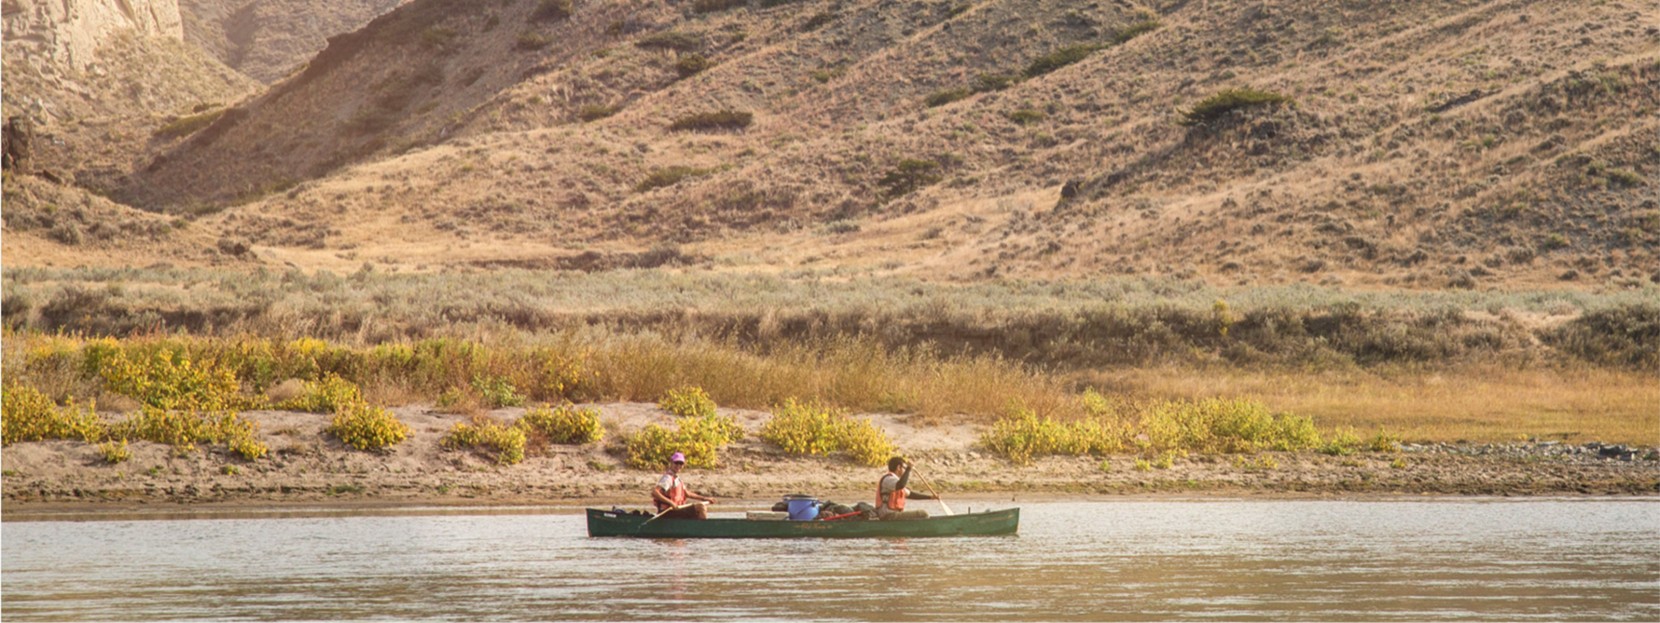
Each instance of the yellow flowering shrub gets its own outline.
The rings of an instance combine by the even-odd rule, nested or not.
[[[659,402],[659,407],[665,411],[679,416],[696,417],[714,416],[717,405],[701,387],[690,386],[670,390]]]
[[[593,443],[603,440],[604,430],[600,422],[598,410],[592,409],[580,409],[568,403],[555,407],[545,404],[527,411],[514,425],[526,431],[529,436],[541,439],[548,443],[567,444],[582,444]]]
[[[403,442],[411,432],[410,427],[398,419],[388,410],[359,401],[337,411],[325,431],[347,445],[361,451],[389,451],[391,447]]]
[[[476,418],[470,423],[456,423],[440,442],[444,448],[454,450],[469,449],[495,460],[498,464],[507,465],[517,464],[525,458],[526,437],[525,432],[517,427],[504,425],[486,418]]]
[[[774,416],[762,427],[761,438],[776,444],[786,452],[792,454],[825,455],[838,451],[847,451],[857,463],[874,466],[880,465],[895,452],[895,446],[885,433],[868,419],[853,419],[844,412],[815,402],[801,402],[791,397],[774,410]]]

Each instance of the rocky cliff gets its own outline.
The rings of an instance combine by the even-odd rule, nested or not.
[[[183,39],[182,21],[177,0],[3,0],[5,55],[26,54],[31,65],[41,66],[52,65],[84,70],[97,60],[97,50],[115,34],[124,31],[133,31],[141,35]]]

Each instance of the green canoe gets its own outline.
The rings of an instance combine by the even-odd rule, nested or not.
[[[866,520],[813,521],[757,520],[734,518],[715,518],[702,520],[662,518],[648,522],[650,515],[635,515],[624,512],[587,509],[587,524],[590,537],[623,536],[657,538],[855,538],[980,536],[1016,534],[1018,528],[1019,508],[969,514],[932,517],[927,519],[886,521]]]

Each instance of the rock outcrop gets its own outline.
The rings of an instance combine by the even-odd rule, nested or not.
[[[96,62],[98,49],[119,31],[134,31],[141,35],[184,39],[178,0],[3,0],[5,55],[24,54],[32,67],[53,66],[83,70]]]

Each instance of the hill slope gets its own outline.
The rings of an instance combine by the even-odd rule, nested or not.
[[[1227,282],[1310,282],[1445,287],[1568,282],[1622,285],[1660,278],[1660,3],[1539,1],[1050,3],[1031,0],[894,3],[871,1],[585,3],[564,16],[557,2],[510,1],[465,12],[453,0],[417,0],[330,44],[309,66],[147,165],[122,196],[154,208],[245,203],[208,221],[300,265],[554,264],[583,251],[631,252],[671,243],[727,266],[864,270],[962,278],[996,276],[1185,275]],[[1263,104],[1227,97],[1263,93]]]

